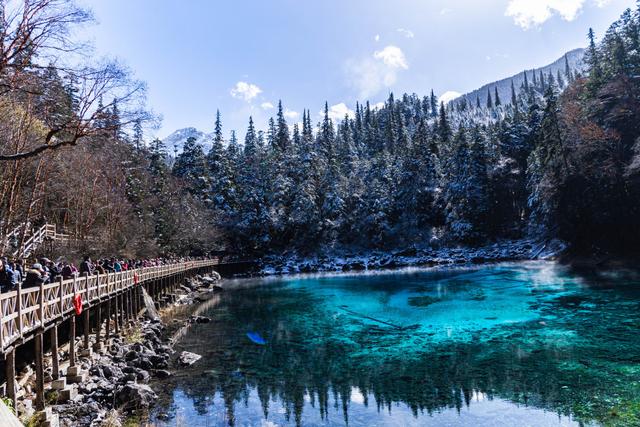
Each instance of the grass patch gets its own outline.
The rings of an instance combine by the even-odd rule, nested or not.
[[[136,325],[131,329],[129,331],[124,338],[125,342],[128,344],[142,343],[144,340],[144,336],[142,332],[142,328],[141,327]]]

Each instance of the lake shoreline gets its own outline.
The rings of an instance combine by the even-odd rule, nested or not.
[[[352,253],[346,252],[309,256],[295,254],[273,255],[266,256],[260,260],[256,276],[269,276],[308,273],[373,271],[380,270],[390,270],[409,267],[425,267],[455,265],[481,265],[501,262],[539,260],[559,260],[568,247],[565,243],[556,239],[545,241],[530,239],[504,241],[477,247],[410,248],[396,251],[376,251]]]
[[[221,291],[220,276],[215,274],[187,278],[176,293],[159,299],[155,303],[161,307],[158,313],[149,314],[147,310],[139,326],[124,329],[122,334],[112,337],[104,348],[87,356],[80,356],[78,363],[87,378],[79,386],[72,400],[58,402],[55,395],[49,396],[52,411],[59,416],[60,426],[119,425],[150,425],[150,414],[157,403],[159,384],[171,376],[181,365],[181,355],[175,354],[174,346],[179,337],[185,334],[191,324],[205,322],[205,318],[197,316],[197,312]]]

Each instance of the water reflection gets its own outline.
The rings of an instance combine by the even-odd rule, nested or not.
[[[640,282],[614,277],[607,280],[620,281],[621,288],[585,286],[585,280],[548,263],[426,273],[298,278],[266,281],[224,292],[219,304],[205,313],[215,321],[195,326],[181,343],[181,347],[205,356],[198,364],[177,373],[166,389],[166,404],[160,406],[158,424],[177,425],[184,419],[187,425],[527,425],[590,425],[596,423],[634,425],[640,411],[638,376],[640,356],[637,333],[640,327]],[[249,331],[267,342],[259,346],[246,335]]]

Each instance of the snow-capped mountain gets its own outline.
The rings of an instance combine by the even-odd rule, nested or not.
[[[503,102],[508,102],[511,98],[511,84],[512,80],[517,92],[524,83],[524,73],[521,72],[515,75],[484,85],[478,89],[463,95],[455,100],[459,101],[466,98],[469,105],[475,105],[478,96],[482,106],[486,105],[488,91],[490,91],[493,98],[496,86],[500,97]],[[529,83],[533,82],[533,73],[535,72],[537,77],[542,72],[546,77],[550,72],[556,77],[558,70],[564,79],[565,65],[565,54],[557,60],[549,65],[531,70],[526,70]],[[578,72],[582,73],[584,69],[584,60],[585,49],[579,48],[566,53],[566,58],[573,73]]]
[[[203,149],[208,152],[212,145],[213,136],[200,131],[193,127],[189,127],[177,130],[162,140],[162,141],[165,146],[168,153],[172,156],[182,151],[183,144],[187,141],[188,138],[192,137],[196,138],[197,142],[202,145]]]

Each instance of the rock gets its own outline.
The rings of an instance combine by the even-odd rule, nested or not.
[[[139,370],[136,375],[136,378],[138,382],[146,383],[149,381],[150,377],[150,375],[148,371],[144,370]]]
[[[157,398],[156,393],[147,385],[141,384],[127,383],[117,391],[115,396],[118,403],[122,405],[125,411],[130,411],[140,409],[148,409],[154,402]]]
[[[201,316],[191,316],[189,320],[190,320],[191,323],[196,323],[200,324],[203,323],[207,323],[211,322],[211,319],[207,317]]]
[[[123,376],[123,374],[122,370],[115,366],[113,366],[105,365],[101,367],[104,374],[104,377],[108,379],[119,378]]]
[[[156,308],[153,300],[146,291],[144,287],[141,287],[145,309],[145,316],[150,319],[155,321],[159,321],[160,317]]]
[[[178,361],[181,366],[189,366],[193,364],[203,357],[199,355],[191,352],[183,351],[179,357]]]
[[[172,374],[167,370],[161,369],[154,371],[155,376],[160,379],[164,379],[169,378]]]

